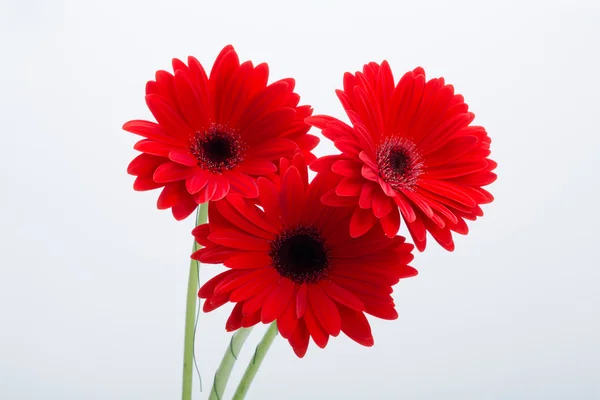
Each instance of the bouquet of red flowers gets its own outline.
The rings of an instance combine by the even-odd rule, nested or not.
[[[242,400],[277,332],[288,341],[297,357],[305,357],[310,340],[323,349],[331,338],[343,333],[363,347],[375,344],[366,315],[389,320],[398,318],[391,292],[398,281],[418,274],[411,265],[413,247],[424,252],[429,235],[446,250],[454,250],[453,233],[468,234],[467,220],[473,221],[484,214],[480,206],[494,199],[483,187],[495,181],[495,162],[489,159],[491,141],[483,127],[471,125],[474,118],[462,96],[441,78],[427,80],[421,67],[405,73],[397,83],[387,62],[366,64],[361,72],[344,74],[342,90],[336,91],[351,124],[327,115],[314,115],[311,106],[301,104],[291,77],[268,84],[268,64],[241,63],[232,45],[224,47],[209,73],[195,57],[173,61],[173,73],[161,70],[146,86],[146,102],[157,122],[132,120],[122,128],[143,137],[134,147],[141,152],[129,165],[128,173],[135,176],[134,190],[161,190],[156,207],[170,210],[177,221],[197,212],[187,303],[184,358],[183,400],[191,399],[194,328],[198,297],[204,299],[203,310],[209,312],[229,303],[235,303],[225,328],[234,335],[215,376],[210,398],[220,399],[239,351],[254,324],[270,324],[233,397]],[[332,142],[340,153],[318,158],[312,153],[320,139],[308,133],[313,126]],[[228,269],[197,288],[199,264],[222,264]],[[411,239],[397,234],[403,222]]]

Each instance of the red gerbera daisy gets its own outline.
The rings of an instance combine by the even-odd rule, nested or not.
[[[226,46],[218,56],[208,77],[202,65],[193,57],[188,57],[188,65],[177,59],[173,60],[174,74],[164,71],[157,71],[155,81],[149,81],[146,86],[146,102],[158,123],[136,120],[127,122],[122,129],[146,137],[133,147],[143,153],[129,164],[128,173],[136,176],[134,190],[149,190],[163,187],[157,205],[159,209],[171,208],[175,218],[181,220],[190,215],[199,203],[221,199],[231,192],[251,199],[259,194],[255,177],[276,172],[275,163],[282,157],[291,157],[299,147],[309,161],[315,158],[310,152],[318,143],[318,138],[307,134],[309,127],[303,120],[313,112],[310,106],[298,106],[300,96],[293,92],[295,82],[290,77],[267,85],[269,68],[265,63],[255,66],[249,61],[240,64],[238,57],[232,46]]]
[[[419,251],[426,249],[426,231],[445,249],[453,251],[454,244],[451,232],[465,234],[469,231],[464,219],[473,220],[484,214],[480,206],[493,200],[492,194],[481,188],[495,181],[495,162],[487,158],[490,154],[490,140],[484,128],[470,125],[474,118],[462,96],[454,93],[453,86],[445,84],[443,78],[426,80],[422,67],[406,73],[396,86],[389,64],[384,61],[381,66],[375,63],[365,65],[363,71],[355,74],[346,73],[344,77],[344,90],[336,91],[352,123],[352,127],[330,116],[316,116],[307,118],[308,123],[322,129],[323,135],[332,140],[342,155],[322,157],[310,166],[316,171],[332,171],[338,175],[338,184],[322,198],[326,204],[337,206],[357,205],[350,223],[350,232],[353,237],[361,236],[379,222],[386,234],[392,238],[398,232],[401,214]]]
[[[385,319],[396,319],[397,315],[392,297],[392,286],[400,279],[416,275],[418,271],[407,265],[412,259],[412,245],[399,235],[389,239],[379,227],[356,239],[350,238],[349,229],[352,208],[333,208],[325,205],[319,200],[329,184],[327,174],[319,174],[309,185],[306,166],[301,156],[296,156],[291,166],[284,159],[280,167],[281,181],[280,186],[265,178],[258,178],[260,207],[238,195],[230,195],[224,200],[209,204],[209,224],[199,225],[193,232],[197,242],[206,247],[191,256],[204,263],[222,263],[230,269],[218,275],[202,286],[198,296],[206,299],[203,310],[207,313],[228,302],[236,303],[225,327],[230,331],[276,320],[281,335],[288,340],[297,355],[302,358],[306,352],[310,336],[320,348],[325,347],[330,336],[337,336],[341,331],[360,344],[367,346],[373,345],[371,330],[364,313]]]

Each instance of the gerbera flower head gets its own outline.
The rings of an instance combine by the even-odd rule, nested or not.
[[[303,120],[313,112],[310,106],[298,106],[300,98],[294,91],[295,81],[289,77],[267,85],[269,71],[266,63],[255,66],[249,61],[241,63],[232,46],[227,46],[220,52],[208,76],[201,64],[193,57],[189,57],[187,64],[177,59],[172,60],[174,73],[158,71],[155,79],[146,84],[146,102],[157,122],[134,120],[124,124],[123,129],[145,137],[133,147],[142,152],[129,164],[128,173],[136,176],[133,189],[142,191],[163,188],[157,203],[159,209],[171,209],[175,218],[181,220],[190,215],[198,204],[223,198],[230,192],[250,199],[259,195],[256,178],[276,171],[275,163],[282,157],[292,157],[297,148],[301,149],[308,161],[315,158],[310,152],[318,143],[318,138],[307,134],[310,127]]]
[[[387,237],[378,226],[359,238],[353,238],[348,234],[352,207],[329,207],[321,202],[322,195],[328,190],[331,178],[336,179],[333,173],[319,174],[309,185],[306,165],[302,155],[298,153],[292,161],[282,160],[279,170],[280,184],[262,177],[258,179],[259,196],[256,202],[234,194],[209,205],[209,223],[196,227],[193,232],[196,239],[204,248],[194,253],[191,257],[204,263],[223,263],[229,270],[216,276],[201,287],[198,295],[206,300],[202,309],[207,312],[213,310],[228,302],[236,303],[225,327],[230,331],[263,323],[275,321],[282,336],[287,339],[300,358],[306,353],[310,337],[321,348],[326,346],[330,336],[337,336],[341,331],[361,345],[370,346],[374,343],[366,313],[384,319],[395,319],[398,315],[391,295],[393,287],[400,279],[416,275],[417,271],[408,265],[412,258],[413,245],[406,243],[402,236]]]
[[[381,65],[374,63],[366,64],[362,72],[345,73],[343,89],[336,92],[353,126],[328,116],[316,116],[307,118],[308,123],[321,129],[324,136],[332,140],[342,154],[323,157],[312,164],[310,168],[318,172],[331,171],[339,177],[333,188],[323,196],[323,202],[333,206],[355,206],[350,225],[351,236],[359,237],[378,225],[392,238],[398,232],[402,216],[419,251],[425,250],[427,232],[444,248],[451,251],[455,248],[452,233],[467,234],[468,230],[465,220],[474,220],[484,214],[480,205],[492,202],[493,196],[482,187],[495,181],[495,162],[489,159],[491,141],[483,127],[470,125],[474,118],[462,96],[454,93],[454,87],[445,83],[443,78],[426,80],[424,69],[418,68],[406,73],[396,85],[389,64],[384,61]]]

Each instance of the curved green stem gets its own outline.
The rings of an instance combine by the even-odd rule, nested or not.
[[[192,393],[193,377],[194,338],[196,319],[196,309],[198,301],[198,285],[200,262],[191,259],[187,292],[185,325],[184,350],[182,400],[191,400]],[[196,226],[207,222],[208,203],[204,203],[199,206],[196,218]],[[193,246],[193,251],[197,251],[201,246],[194,239]]]
[[[208,400],[222,400],[225,389],[233,367],[236,361],[242,346],[252,330],[252,328],[241,328],[232,335],[229,345],[215,374],[214,380],[210,395]]]
[[[233,400],[240,400],[244,399],[255,376],[265,356],[274,340],[277,335],[278,331],[276,322],[273,322],[267,330],[263,338],[257,346],[254,355],[247,368],[239,384],[233,397]]]

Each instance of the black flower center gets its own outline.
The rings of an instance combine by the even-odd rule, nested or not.
[[[329,254],[324,242],[317,230],[311,227],[299,226],[288,230],[279,235],[271,244],[271,249],[269,254],[272,258],[275,269],[283,276],[288,278],[297,283],[313,283],[319,281],[327,272],[329,265]]]
[[[407,168],[409,163],[409,159],[405,152],[401,149],[394,151],[390,155],[390,166],[392,170],[396,173],[401,175],[405,174]]]
[[[232,145],[231,141],[224,137],[216,136],[203,143],[202,144],[202,151],[211,162],[217,163],[221,163],[225,162],[231,158],[232,154]]]
[[[243,160],[244,146],[238,134],[235,132],[219,125],[213,125],[206,131],[202,132],[198,131],[191,140],[190,152],[197,160],[200,167],[214,173],[232,169],[240,164]]]
[[[408,139],[401,137],[389,137],[377,147],[377,160],[380,176],[395,189],[399,190],[404,189],[409,190],[413,188],[422,172],[424,164],[419,154],[415,145]]]

